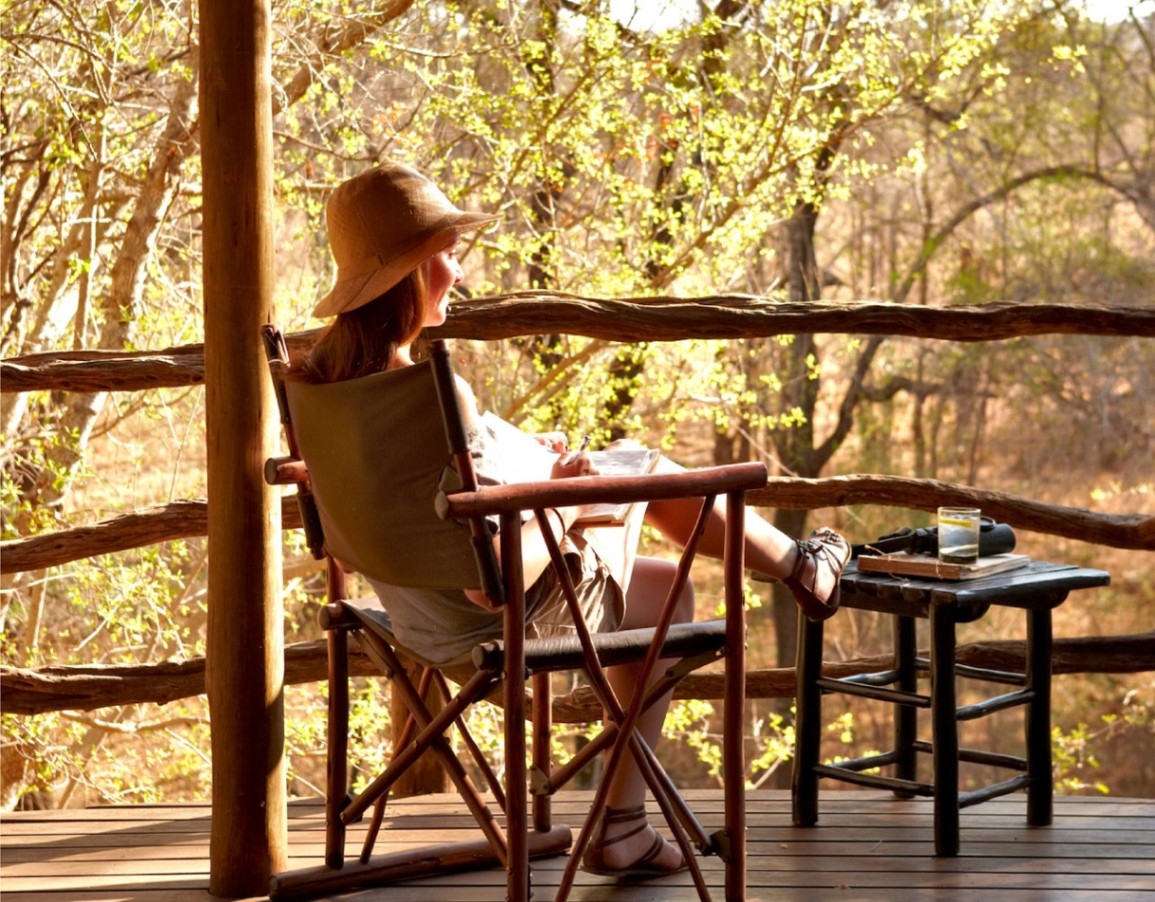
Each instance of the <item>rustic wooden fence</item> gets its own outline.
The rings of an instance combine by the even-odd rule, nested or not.
[[[1155,338],[1155,309],[1002,304],[945,309],[888,304],[778,304],[744,296],[689,300],[663,298],[613,302],[537,291],[461,302],[438,335],[489,340],[541,333],[570,333],[617,342],[668,341],[689,337],[746,338],[802,333],[890,335],[963,342],[982,342],[1045,334],[1071,334]],[[939,481],[863,475],[814,479],[774,478],[749,497],[753,505],[808,509],[865,503],[928,511],[941,504],[972,503],[990,515],[1022,529],[1117,548],[1155,552],[1155,516],[1107,515]],[[184,662],[126,666],[77,665],[31,669],[0,667],[0,711],[29,716],[56,710],[87,710],[134,703],[163,703],[206,692],[204,658]],[[129,391],[195,385],[204,382],[203,347],[188,346],[164,350],[127,353],[80,351],[33,355],[0,361],[1,391]],[[204,501],[186,500],[139,510],[95,524],[0,543],[0,574],[37,570],[92,556],[207,534],[208,512]],[[1054,659],[1055,673],[1140,672],[1155,670],[1155,632],[1141,635],[1057,640]],[[324,679],[324,643],[317,641],[287,646],[284,671],[289,685]],[[978,666],[1013,670],[1022,660],[1022,642],[984,642],[960,649],[960,660]],[[751,698],[790,697],[795,690],[792,668],[749,672],[748,693]],[[601,715],[597,705],[580,693],[558,701],[558,722],[581,722]],[[684,682],[679,697],[713,699],[720,697],[721,681],[705,673]],[[832,674],[845,675],[878,669],[877,658],[827,664]],[[300,527],[295,504],[283,506],[284,528]],[[364,661],[354,664],[355,672],[371,673]],[[310,335],[296,335],[290,342],[308,342]]]

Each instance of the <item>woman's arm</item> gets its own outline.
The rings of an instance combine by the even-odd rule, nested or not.
[[[541,525],[535,516],[522,524],[521,551],[524,586],[529,587],[536,581],[550,564],[548,547],[541,531]],[[550,475],[550,479],[567,478],[595,473],[585,454],[567,453],[560,456]],[[559,541],[580,516],[581,509],[577,507],[559,507],[551,509],[546,519],[550,530],[555,539]],[[492,605],[481,589],[465,590],[466,596],[473,602],[490,611],[501,610],[498,606]],[[495,535],[493,539],[495,550],[500,564],[500,535]]]
[[[522,561],[524,586],[531,586],[545,570],[550,561],[548,549],[536,516],[522,524]],[[549,479],[571,478],[582,475],[590,475],[596,472],[587,455],[579,452],[560,452],[547,475]],[[580,508],[576,507],[551,508],[557,515],[551,514],[547,519],[554,538],[559,541],[580,516]],[[475,398],[467,383],[458,376],[457,383],[461,412],[466,426],[476,426],[480,420]],[[491,603],[481,589],[466,590],[466,596],[484,609],[494,611],[500,609]],[[500,564],[500,536],[494,536],[494,545]],[[531,478],[545,478],[547,474],[538,475],[528,474]]]

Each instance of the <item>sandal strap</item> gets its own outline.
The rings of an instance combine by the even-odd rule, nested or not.
[[[645,803],[627,808],[619,808],[605,807],[603,814],[603,822],[607,824],[628,822],[646,816],[646,808],[644,804]]]
[[[645,867],[658,858],[664,850],[667,844],[664,838],[655,830],[654,841],[647,852],[634,862],[633,868]]]
[[[796,551],[797,551],[791,573],[783,582],[790,585],[802,586],[801,579],[802,574],[808,559],[809,550],[803,540],[795,540]]]
[[[650,826],[646,814],[645,804],[634,807],[617,809],[607,807],[604,812],[602,829],[599,847],[603,849],[628,839],[644,831]],[[606,829],[607,825],[627,823],[632,821],[641,821],[638,825],[631,830],[627,830],[611,838],[606,838]]]
[[[795,586],[813,594],[818,579],[818,569],[821,563],[825,563],[837,574],[845,563],[838,559],[830,545],[824,539],[831,535],[838,535],[825,528],[816,532],[809,538],[795,541],[797,552],[791,573],[783,582],[790,586]],[[813,572],[810,586],[803,585],[802,578],[808,560],[813,560]]]

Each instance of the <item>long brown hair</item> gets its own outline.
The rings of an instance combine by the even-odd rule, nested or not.
[[[340,314],[325,330],[306,356],[292,366],[289,377],[310,383],[329,383],[362,377],[387,370],[399,347],[413,342],[422,331],[428,296],[428,260],[395,286],[375,299],[349,312]]]

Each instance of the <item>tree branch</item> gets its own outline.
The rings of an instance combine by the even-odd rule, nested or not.
[[[910,271],[895,291],[894,298],[900,303],[905,300],[917,279],[924,274],[927,265],[941,244],[965,221],[979,210],[1003,200],[1020,187],[1033,182],[1048,179],[1066,177],[1078,177],[1097,182],[1126,196],[1130,200],[1136,200],[1127,191],[1110,181],[1101,171],[1073,165],[1058,165],[1025,172],[1009,180],[994,190],[974,199],[963,206],[934,233],[925,242]]]

